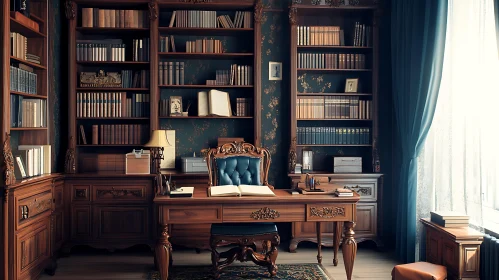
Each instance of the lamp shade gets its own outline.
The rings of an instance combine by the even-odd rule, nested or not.
[[[167,139],[167,131],[165,130],[153,130],[150,138],[149,142],[144,145],[146,147],[153,147],[151,148],[167,147],[171,146]]]

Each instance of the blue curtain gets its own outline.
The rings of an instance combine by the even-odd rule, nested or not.
[[[397,190],[396,225],[396,249],[398,257],[404,262],[413,262],[415,258],[416,230],[417,157],[424,143],[434,115],[441,78],[445,45],[445,39],[447,20],[448,0],[391,0],[391,25],[392,75],[393,98],[399,145],[401,149],[398,153],[400,157],[400,164],[394,167],[399,177],[398,185],[393,188]]]
[[[495,19],[496,35],[498,51],[499,51],[499,0],[494,0],[494,5]]]

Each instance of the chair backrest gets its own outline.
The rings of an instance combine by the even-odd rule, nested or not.
[[[209,176],[209,185],[238,185],[242,184],[251,185],[268,185],[268,173],[271,161],[270,154],[267,149],[263,148],[257,147],[249,143],[241,142],[233,142],[224,144],[216,148],[210,149],[207,154],[207,161]]]

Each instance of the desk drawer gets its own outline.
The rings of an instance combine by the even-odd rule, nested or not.
[[[259,204],[252,205],[230,206],[232,205],[223,206],[223,222],[254,222],[258,221],[263,222],[267,221],[272,222],[287,222],[299,220],[303,220],[305,217],[305,209],[303,204],[295,205],[273,205],[269,207]]]
[[[327,204],[323,205],[319,204],[307,204],[306,221],[356,221],[355,212],[355,205],[349,204]]]
[[[97,202],[100,201],[123,201],[130,202],[134,201],[145,202],[147,199],[147,189],[145,185],[130,186],[116,185],[93,185],[93,201]]]
[[[220,223],[222,220],[222,205],[211,205],[209,206],[161,206],[160,212],[161,216],[161,221],[166,224],[171,223],[181,224],[196,223]]]
[[[361,180],[363,181],[357,180],[339,180],[331,179],[331,183],[341,185],[348,189],[355,191],[360,195],[360,201],[377,201],[377,180]]]
[[[18,229],[22,228],[38,220],[51,214],[52,206],[52,201],[53,199],[51,190],[47,190],[43,192],[24,198],[20,197],[17,201],[17,205]]]

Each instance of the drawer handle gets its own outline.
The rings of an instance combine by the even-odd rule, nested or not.
[[[279,211],[266,207],[265,207],[251,213],[249,217],[255,220],[264,220],[275,219],[280,217],[280,215]]]
[[[29,209],[27,205],[22,205],[21,208],[21,220],[24,220],[29,218]]]
[[[343,207],[321,207],[323,208],[317,207],[311,207],[310,210],[310,214],[312,217],[327,218],[333,218],[337,216],[346,216],[345,208]]]
[[[360,194],[361,195],[372,195],[372,188],[366,187],[361,187],[358,185],[357,185],[354,187],[344,186],[345,189],[348,189],[353,190]]]
[[[117,198],[126,197],[130,195],[132,196],[139,197],[143,197],[143,193],[142,190],[135,190],[119,189],[115,189],[113,186],[111,190],[97,190],[97,196],[100,197],[110,194],[114,197],[112,198]]]

